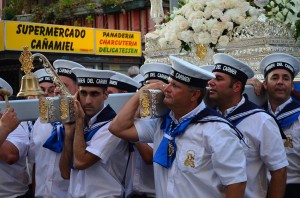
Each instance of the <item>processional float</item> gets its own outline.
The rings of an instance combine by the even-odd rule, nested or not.
[[[217,43],[213,48],[208,44],[201,43],[193,41],[183,42],[188,36],[183,36],[174,39],[174,42],[170,42],[170,35],[179,35],[179,32],[168,33],[167,30],[176,30],[178,24],[185,24],[180,15],[184,15],[188,21],[190,19],[194,20],[199,19],[204,23],[208,21],[202,14],[198,15],[196,7],[200,8],[204,10],[210,6],[204,1],[186,1],[185,7],[178,9],[173,12],[173,23],[175,20],[176,26],[170,26],[171,21],[161,24],[164,15],[161,0],[151,0],[151,17],[155,23],[156,30],[145,35],[145,49],[144,53],[146,63],[153,62],[158,62],[170,64],[169,54],[183,59],[200,67],[208,64],[212,64],[212,56],[216,53],[227,53],[249,64],[255,72],[258,79],[262,80],[263,77],[259,70],[259,63],[264,56],[276,52],[282,52],[290,54],[300,59],[300,40],[295,40],[296,28],[289,25],[291,21],[279,22],[271,18],[265,18],[265,12],[262,8],[270,2],[275,0],[255,0],[254,2],[260,8],[256,8],[250,12],[258,11],[257,18],[251,17],[255,19],[250,23],[246,23],[242,24],[238,27],[224,31],[226,35],[220,35],[229,37],[227,46],[222,46]],[[0,102],[0,107],[3,111],[8,105],[14,107],[20,120],[34,120],[40,116],[46,122],[57,120],[65,122],[72,121],[74,110],[72,109],[73,97],[65,90],[64,95],[59,97],[12,101],[9,103],[6,96],[6,101]],[[28,55],[23,52],[22,65],[25,64],[24,69],[25,75],[22,79],[22,84],[20,94],[24,96],[36,95],[40,95],[37,79],[31,78],[32,60],[37,57],[42,61],[45,68],[51,74],[54,79],[54,83],[64,90],[64,84],[59,81],[59,79],[49,61],[41,54]],[[161,110],[162,99],[161,95],[154,91],[143,91],[140,103],[142,117],[154,117],[160,114]],[[114,110],[118,112],[123,105],[133,94],[111,94],[105,102],[111,105]],[[245,92],[247,93],[250,100],[259,105],[263,104],[266,100],[266,93],[258,97],[254,95],[253,86],[246,86]],[[245,2],[245,5],[242,10],[249,5],[246,0],[242,0],[233,7]],[[196,33],[192,26],[186,26],[187,31],[192,29]],[[294,80],[300,81],[299,74]],[[249,21],[246,15],[244,19]],[[236,6],[232,9],[239,9]],[[175,19],[177,14],[179,18]],[[188,47],[188,50],[182,47]],[[227,0],[219,0],[224,2]],[[0,91],[2,94],[4,90]]]
[[[226,53],[248,64],[253,69],[256,78],[262,81],[264,78],[259,69],[259,62],[266,56],[272,53],[286,53],[292,55],[300,60],[300,27],[295,25],[296,18],[300,22],[300,11],[295,9],[297,1],[293,1],[294,4],[281,0],[241,0],[230,6],[226,0],[219,0],[215,1],[184,1],[184,5],[180,8],[173,10],[167,20],[167,21],[161,24],[162,20],[163,12],[161,8],[152,9],[152,17],[156,23],[156,30],[145,35],[145,51],[143,52],[145,59],[145,63],[158,62],[170,64],[169,54],[175,56],[200,67],[206,65],[213,64],[213,55],[217,53]],[[267,98],[266,93],[262,93],[258,98],[254,93],[252,86],[246,85],[245,91],[251,101],[259,105],[264,104]],[[237,25],[235,18],[237,16],[244,21]],[[286,5],[286,9],[282,8],[278,9],[278,4]],[[300,73],[293,80],[300,82]],[[225,28],[224,23],[234,24]],[[157,3],[162,0],[151,0]],[[235,14],[227,17],[230,12]],[[239,15],[238,9],[243,13]],[[225,30],[223,31],[216,31],[219,29]],[[286,16],[281,18],[277,16]],[[225,4],[229,7],[224,7]],[[294,39],[298,36],[298,39]]]

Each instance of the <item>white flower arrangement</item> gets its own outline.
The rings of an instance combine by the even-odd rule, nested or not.
[[[296,28],[296,38],[300,37],[300,0],[270,0],[267,6],[266,7],[267,11],[266,15],[270,20],[274,20],[281,23],[291,26],[291,28]]]
[[[192,44],[204,44],[213,47],[217,45],[224,47],[230,42],[234,31],[238,30],[244,26],[255,22],[259,14],[258,9],[250,5],[249,1],[243,0],[185,0],[184,4],[181,8],[173,10],[172,14],[170,16],[170,22],[164,23],[158,31],[159,35],[159,44],[163,49],[169,47],[180,48],[187,51],[191,50]]]

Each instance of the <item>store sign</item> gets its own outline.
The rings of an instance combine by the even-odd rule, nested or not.
[[[4,22],[0,21],[0,51],[4,51]]]
[[[124,31],[96,29],[96,52],[94,52],[98,55],[105,55],[126,56],[136,56],[140,57],[142,55],[141,48],[141,33],[139,32],[128,31]]]
[[[22,50],[24,46],[28,46],[31,51],[55,52],[70,53],[95,54],[94,45],[94,28],[84,28],[80,27],[68,26],[53,25],[33,23],[19,22],[5,21],[6,50]]]

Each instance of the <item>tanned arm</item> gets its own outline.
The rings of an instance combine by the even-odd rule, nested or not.
[[[242,183],[238,183],[232,184],[227,186],[226,197],[227,198],[243,198],[244,196],[244,194],[246,186],[246,182],[240,182]]]
[[[10,133],[16,129],[19,124],[19,121],[13,108],[10,108],[6,109],[3,115],[0,115],[0,160],[5,162],[6,163],[11,165],[17,162],[19,158],[19,151],[17,147],[12,143],[6,140],[6,139]]]
[[[135,143],[135,145],[143,160],[146,164],[152,164],[153,162],[153,151],[152,147],[151,147],[146,143],[142,143],[139,142]]]
[[[84,138],[83,128],[84,126],[84,113],[82,108],[78,100],[75,100],[76,123],[73,146],[74,166],[76,169],[83,170],[91,166],[95,163],[100,159],[99,157],[87,151],[86,150],[87,145]]]
[[[139,106],[139,92],[132,96],[129,100],[121,109],[111,123],[108,130],[116,136],[130,141],[138,141],[138,136],[137,131],[134,125],[134,122],[135,114]]]
[[[285,166],[284,168],[279,169],[275,171],[270,171],[271,175],[271,178],[268,190],[268,198],[283,198],[285,193],[286,181],[287,170]]]
[[[73,159],[73,143],[74,135],[75,125],[74,123],[72,124],[64,124],[65,131],[64,144],[63,149],[60,160],[59,165],[60,170],[61,172],[61,176],[65,179],[70,179],[71,165],[72,167]]]
[[[19,124],[19,121],[17,117],[16,113],[15,113],[13,108],[7,108],[2,116],[2,114],[0,114],[0,146],[4,143],[9,134],[15,129],[16,129]]]
[[[134,118],[139,106],[139,97],[140,93],[142,90],[151,89],[158,89],[163,90],[165,84],[161,82],[157,82],[159,83],[155,83],[147,85],[140,89],[135,95],[130,98],[127,102],[121,109],[113,120],[109,127],[109,131],[116,136],[126,140],[135,142],[138,141],[138,135],[137,130],[134,125]]]

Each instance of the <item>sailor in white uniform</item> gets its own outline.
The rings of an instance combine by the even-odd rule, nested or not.
[[[263,85],[268,93],[268,102],[265,106],[266,110],[277,118],[279,124],[282,128],[286,137],[284,144],[289,164],[287,168],[287,182],[285,196],[287,198],[296,198],[300,197],[300,126],[300,104],[291,98],[291,94],[294,84],[293,82],[294,78],[299,72],[300,65],[299,60],[291,55],[283,53],[274,53],[264,57],[260,63],[260,69],[265,78]]]
[[[95,197],[120,197],[124,195],[124,191],[123,180],[125,180],[126,166],[128,162],[128,142],[121,139],[111,134],[108,130],[109,123],[116,115],[114,111],[109,105],[105,105],[104,101],[108,98],[107,87],[109,79],[114,73],[113,71],[89,69],[76,68],[72,71],[76,74],[79,87],[78,93],[76,94],[75,109],[76,119],[75,124],[65,124],[66,134],[64,148],[60,162],[60,166],[62,174],[65,178],[70,178],[70,184],[68,192],[68,197],[84,197],[88,198]]]
[[[154,177],[153,168],[153,144],[141,143],[130,143],[129,146],[130,155],[130,159],[127,170],[126,175],[126,190],[125,197],[136,197],[134,198],[143,197],[155,197]],[[125,93],[136,92],[140,87],[143,83],[144,79],[141,74],[133,78],[131,78],[121,73],[117,73],[110,78],[109,84],[107,89],[109,94],[120,93]]]
[[[35,197],[39,197],[44,198],[49,197],[54,198],[67,197],[67,193],[69,185],[69,181],[62,178],[59,167],[59,162],[63,146],[64,138],[64,129],[62,123],[58,122],[48,123],[42,123],[39,117],[34,124],[32,131],[32,135],[29,154],[30,162],[35,164],[34,172],[35,180]],[[60,59],[53,62],[53,67],[54,66],[59,77],[63,81],[70,93],[74,95],[78,88],[75,74],[71,72],[71,69],[75,67],[84,67],[76,62]],[[53,96],[53,91],[60,95],[60,90],[56,88],[53,90],[53,83],[51,86],[51,80],[49,74],[41,72],[39,78],[41,84],[44,88],[46,96],[49,97]]]
[[[11,198],[31,196],[28,191],[29,179],[29,175],[27,169],[26,159],[29,147],[29,141],[28,134],[21,125],[20,125],[12,108],[9,108],[0,114],[0,119],[1,117],[0,124],[1,133],[0,150],[0,197]],[[13,92],[12,88],[4,79],[0,78],[0,89],[8,90],[11,96]],[[9,115],[11,119],[7,120]]]
[[[213,56],[215,66],[212,71],[217,77],[208,82],[209,88],[209,99],[217,104],[217,109],[220,113],[231,121],[243,134],[246,140],[247,146],[244,146],[247,162],[247,184],[245,193],[245,197],[250,198],[265,198],[267,195],[271,197],[282,197],[285,189],[286,167],[288,164],[279,127],[273,117],[272,117],[256,105],[248,100],[247,97],[242,95],[247,80],[253,77],[254,73],[248,65],[237,59],[227,54],[220,53]],[[271,180],[269,185],[267,179],[267,171],[271,172]]]
[[[172,63],[172,68],[170,73],[169,84],[165,84],[161,82],[150,84],[145,86],[140,90],[147,89],[159,89],[165,92],[164,103],[172,110],[166,115],[161,118],[153,119],[135,119],[134,115],[139,105],[139,92],[128,101],[115,118],[109,128],[112,133],[122,138],[132,141],[154,142],[154,168],[156,196],[165,198],[168,197],[238,197],[243,197],[244,193],[246,178],[246,161],[241,142],[242,136],[228,121],[223,118],[215,111],[206,107],[202,101],[205,94],[205,89],[207,81],[215,77],[213,74],[174,56],[170,56]]]

